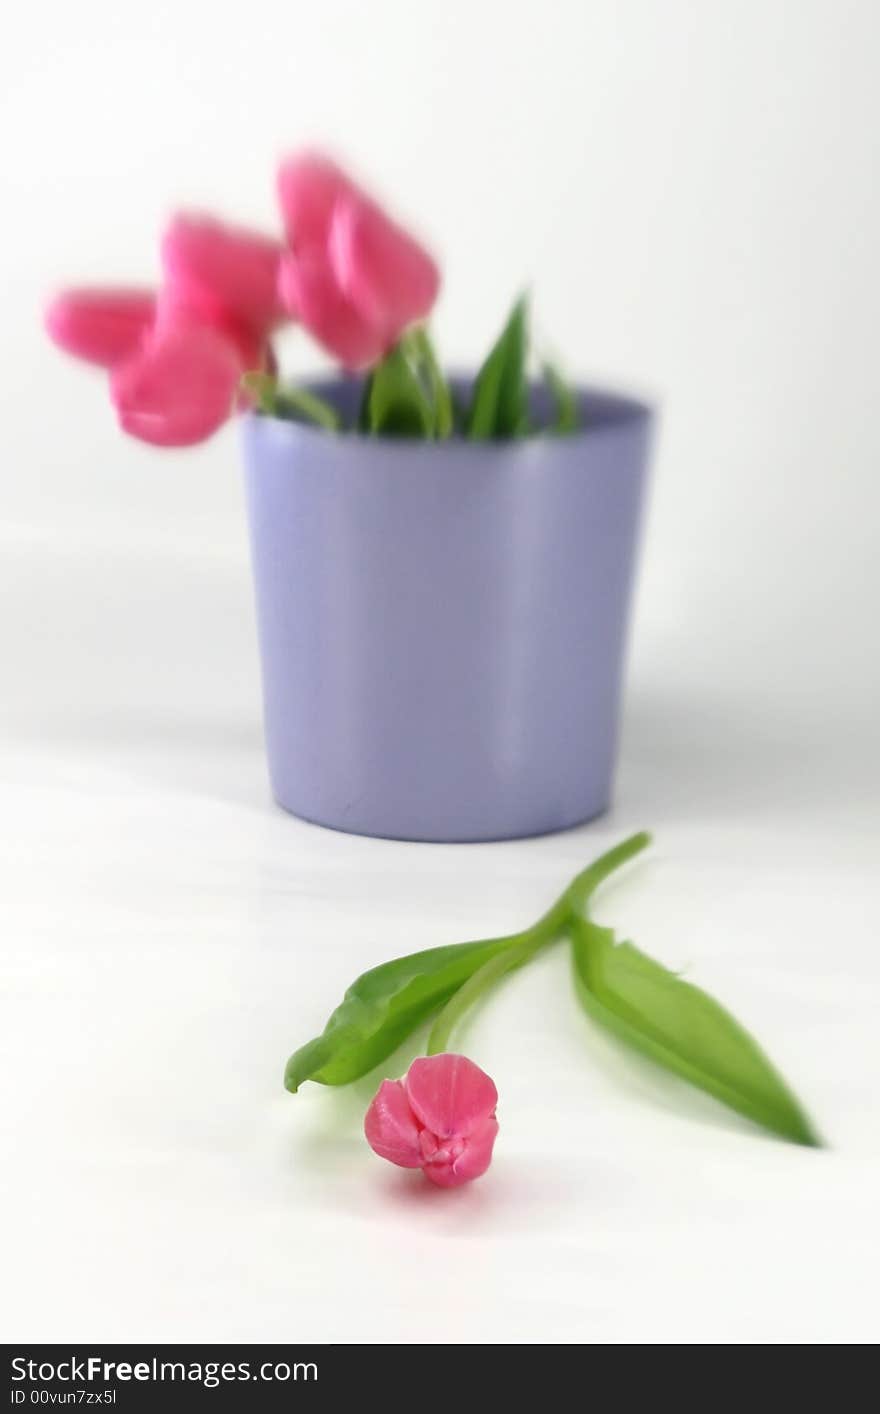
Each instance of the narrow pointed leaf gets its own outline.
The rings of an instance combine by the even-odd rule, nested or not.
[[[549,362],[545,362],[543,370],[545,382],[550,393],[554,409],[554,415],[548,430],[558,435],[566,435],[576,430],[578,423],[577,402],[572,387],[562,375],[556,366]]]
[[[351,986],[328,1021],[322,1034],[296,1051],[285,1068],[285,1086],[294,1092],[307,1079],[338,1086],[355,1080],[381,1062],[424,1021],[442,1009],[463,984],[494,958],[507,955],[503,970],[521,965],[541,947],[563,935],[572,909],[585,907],[593,892],[611,872],[623,865],[648,844],[651,836],[643,832],[626,839],[582,870],[548,911],[524,931],[502,937],[435,948],[394,959],[361,975]]]
[[[821,1143],[799,1102],[757,1043],[730,1013],[705,992],[664,968],[630,943],[615,944],[613,932],[578,916],[570,921],[576,986],[586,1012],[637,1050],[760,1125],[797,1144],[817,1146]]]
[[[403,341],[409,358],[425,390],[431,409],[433,435],[440,440],[448,438],[454,430],[454,413],[451,389],[441,369],[429,334],[423,326],[416,326],[405,335]]]
[[[526,371],[528,337],[527,324],[527,299],[523,296],[517,301],[504,329],[479,372],[475,381],[467,422],[467,435],[474,440],[512,438],[524,435],[528,429],[528,393]]]
[[[276,397],[276,414],[294,420],[310,422],[331,431],[339,430],[341,423],[340,415],[332,405],[306,388],[291,386],[280,387]]]
[[[367,428],[373,434],[424,439],[433,436],[434,420],[430,400],[419,378],[418,373],[403,344],[399,344],[373,369],[369,383],[367,409]]]
[[[440,947],[392,960],[361,975],[347,990],[342,1002],[331,1015],[321,1035],[295,1052],[285,1070],[285,1087],[294,1092],[308,1078],[329,1085],[342,1085],[361,1077],[393,1052],[421,1023],[444,1005],[451,995],[485,962],[511,945],[510,937]]]

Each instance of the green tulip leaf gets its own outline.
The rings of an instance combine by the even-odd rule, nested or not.
[[[671,972],[627,942],[616,944],[613,932],[575,914],[568,925],[573,946],[576,989],[587,1013],[631,1046],[751,1120],[786,1139],[802,1145],[819,1146],[820,1142],[800,1103],[753,1038],[721,1005],[705,992]]]
[[[370,376],[366,398],[366,427],[369,432],[376,435],[422,439],[431,438],[434,434],[435,418],[430,398],[420,378],[416,362],[409,354],[406,344],[402,341],[373,369]]]
[[[548,430],[558,435],[567,435],[576,430],[578,425],[578,416],[577,403],[573,389],[557,368],[551,362],[545,362],[543,368],[544,380],[552,401],[554,415]]]
[[[466,421],[467,437],[476,440],[513,438],[523,436],[528,430],[528,388],[526,374],[528,343],[527,299],[524,295],[517,302],[502,332],[476,377],[471,402]]]
[[[277,415],[294,420],[310,422],[330,431],[340,430],[341,422],[340,414],[329,403],[307,389],[300,387],[287,386],[279,390],[276,403]]]
[[[489,959],[508,948],[512,939],[503,938],[449,945],[395,959],[365,972],[350,986],[319,1037],[294,1052],[285,1069],[285,1087],[294,1092],[308,1079],[329,1085],[343,1085],[361,1077],[392,1053],[424,1020],[440,1009],[458,988]]]
[[[464,992],[460,1006],[441,1024],[447,1037],[459,1015],[497,976],[528,961],[539,949],[564,935],[571,910],[584,908],[597,887],[612,873],[648,845],[651,836],[641,832],[621,842],[581,871],[547,912],[525,930],[507,936],[439,947],[398,958],[374,968],[357,978],[327,1022],[322,1034],[295,1051],[285,1070],[285,1087],[294,1092],[306,1079],[329,1085],[342,1085],[358,1079],[384,1060],[423,1022],[442,1010],[472,977],[475,987]],[[498,969],[484,970],[495,958],[504,958]]]
[[[403,345],[430,402],[432,411],[432,433],[438,440],[449,438],[454,429],[454,411],[451,391],[448,383],[442,372],[431,340],[424,326],[417,326],[404,335]]]

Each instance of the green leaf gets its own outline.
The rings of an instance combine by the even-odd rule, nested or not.
[[[417,326],[406,334],[403,341],[408,355],[429,398],[432,408],[433,433],[440,441],[448,438],[454,430],[454,411],[451,391],[441,369],[431,340],[424,326]]]
[[[545,362],[543,366],[543,375],[554,406],[554,418],[548,429],[558,435],[566,435],[576,430],[578,425],[578,416],[577,403],[572,387],[551,362]]]
[[[700,989],[678,977],[628,942],[615,944],[613,932],[579,916],[571,916],[570,931],[573,947],[576,986],[586,1012],[630,1045],[736,1111],[782,1137],[802,1145],[819,1146],[820,1142],[799,1102],[753,1038],[721,1005]]]
[[[523,295],[516,303],[503,331],[477,375],[466,423],[467,436],[476,440],[520,437],[528,431],[528,393],[526,370],[528,336],[527,327],[527,299]]]
[[[511,946],[509,937],[439,947],[393,960],[364,973],[350,986],[319,1037],[297,1050],[286,1065],[285,1087],[294,1092],[308,1078],[328,1085],[341,1085],[360,1078],[386,1058],[424,1020],[445,1004],[451,995],[486,961]]]
[[[405,344],[401,341],[372,371],[367,392],[366,418],[368,432],[379,435],[425,439],[434,435],[434,417],[431,402],[419,377],[414,362],[408,355]]]
[[[342,418],[333,406],[307,389],[300,387],[283,387],[278,390],[276,401],[276,415],[294,420],[310,422],[331,431],[339,430]]]
[[[273,375],[263,372],[249,372],[242,376],[242,387],[254,400],[256,407],[265,414],[289,420],[302,421],[320,426],[333,432],[341,427],[341,419],[335,408],[308,389],[290,386],[280,386]]]
[[[308,1078],[329,1085],[345,1085],[371,1070],[395,1050],[421,1023],[444,1007],[465,983],[495,958],[504,955],[505,964],[498,974],[523,963],[539,949],[563,935],[572,909],[581,909],[605,878],[647,846],[651,836],[641,833],[628,838],[598,858],[578,874],[551,908],[526,930],[508,936],[435,948],[399,958],[367,971],[349,987],[340,1006],[333,1012],[322,1034],[296,1051],[285,1069],[285,1086],[293,1092]],[[494,980],[495,972],[482,976],[477,991]],[[462,1000],[465,1008],[474,997],[469,991]],[[450,1028],[458,1017],[456,1012],[446,1020]]]

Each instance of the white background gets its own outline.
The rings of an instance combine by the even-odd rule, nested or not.
[[[870,0],[582,0],[578,3],[219,3],[56,3],[14,9],[0,56],[3,223],[0,458],[0,816],[3,1015],[0,1025],[7,1339],[825,1343],[876,1340],[880,1140],[877,563],[880,186],[877,182],[879,8]],[[40,333],[40,305],[59,282],[152,279],[160,221],[180,201],[273,228],[273,167],[280,153],[311,141],[334,149],[434,244],[446,274],[435,330],[450,363],[471,364],[485,351],[518,288],[531,284],[540,334],[574,373],[629,386],[663,403],[662,429],[637,610],[617,806],[603,821],[560,837],[500,846],[432,847],[354,839],[299,824],[270,805],[262,762],[257,666],[234,430],[194,452],[159,454],[120,437],[98,376],[61,359]],[[803,1094],[831,1145],[819,1154],[776,1144],[598,1039],[576,1009],[562,952],[511,980],[462,1038],[500,1085],[502,1130],[491,1174],[472,1188],[442,1195],[374,1160],[359,1135],[372,1085],[286,1097],[278,1078],[287,1052],[314,1032],[355,973],[389,955],[528,923],[588,857],[643,824],[656,830],[656,849],[604,892],[598,915],[720,995],[761,1037]],[[316,352],[295,335],[285,351],[291,370],[316,367]]]

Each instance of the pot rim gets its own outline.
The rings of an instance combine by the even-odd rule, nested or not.
[[[255,434],[264,427],[274,437],[286,437],[292,442],[327,443],[331,437],[363,449],[381,447],[383,452],[411,456],[416,449],[427,456],[480,452],[491,455],[509,455],[512,451],[538,447],[545,449],[562,447],[628,432],[640,424],[650,423],[656,414],[656,406],[639,398],[599,384],[579,383],[572,386],[582,421],[573,432],[557,434],[548,429],[523,438],[471,440],[459,435],[440,440],[406,436],[380,436],[347,430],[332,432],[319,425],[276,416],[251,409],[240,415],[244,428]],[[354,375],[302,376],[294,384],[324,399],[337,409],[350,415],[362,387],[362,379]],[[467,393],[474,375],[454,374],[448,379],[453,393]],[[534,379],[529,385],[530,404],[539,407],[547,399],[547,389]]]

